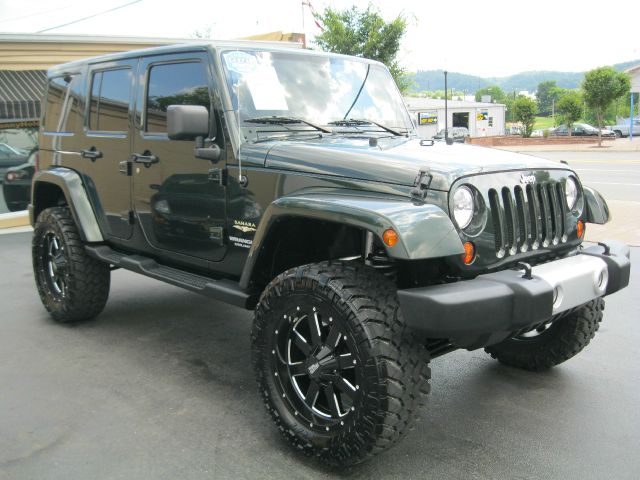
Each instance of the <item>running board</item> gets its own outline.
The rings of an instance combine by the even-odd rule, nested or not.
[[[252,309],[256,302],[250,295],[240,289],[238,283],[225,279],[218,280],[162,265],[150,258],[139,255],[129,255],[118,252],[105,245],[94,246],[88,245],[85,249],[89,255],[101,261],[189,290],[217,300],[247,309]]]

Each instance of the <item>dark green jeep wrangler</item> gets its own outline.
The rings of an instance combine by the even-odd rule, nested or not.
[[[97,316],[106,305],[112,269],[123,268],[248,309],[256,309],[251,344],[259,391],[276,425],[296,448],[337,464],[357,463],[394,444],[411,425],[429,388],[429,359],[454,350],[483,348],[502,363],[530,370],[546,369],[567,360],[588,345],[602,319],[603,297],[627,286],[630,277],[629,248],[616,242],[582,247],[586,223],[606,223],[608,207],[598,192],[584,186],[568,165],[490,149],[420,140],[388,69],[374,61],[263,44],[237,42],[174,46],[107,56],[61,65],[50,70],[40,137],[40,169],[34,178],[30,211],[34,232],[32,249],[35,280],[44,305],[57,322],[76,322]]]

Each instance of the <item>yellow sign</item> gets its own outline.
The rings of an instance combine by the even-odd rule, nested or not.
[[[15,129],[32,128],[36,128],[40,125],[38,120],[24,120],[22,121],[13,121],[4,123],[0,120],[0,129]]]
[[[419,125],[422,125],[437,124],[437,113],[433,112],[422,112],[418,113],[418,121]]]

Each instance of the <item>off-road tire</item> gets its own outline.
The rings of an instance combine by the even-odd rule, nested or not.
[[[428,351],[406,329],[399,306],[395,285],[385,277],[368,268],[348,262],[324,262],[290,269],[277,277],[266,287],[257,306],[251,335],[252,359],[260,393],[277,427],[292,446],[308,455],[318,456],[328,463],[336,465],[356,464],[390,447],[410,429],[429,390],[430,373]],[[297,309],[301,305],[303,310],[315,304],[323,316],[322,327],[331,333],[330,326],[323,323],[327,318],[342,329],[344,342],[353,349],[354,372],[359,393],[346,414],[335,421],[315,418],[311,409],[297,411],[295,404],[304,399],[291,397],[286,389],[292,385],[291,378],[276,375],[280,355],[278,339],[288,324],[296,326],[305,313]]]
[[[110,266],[88,256],[86,252],[73,218],[67,207],[54,207],[43,210],[37,218],[32,241],[32,258],[35,278],[38,291],[44,306],[54,320],[61,323],[77,322],[93,318],[102,311],[108,298],[110,286]],[[52,249],[51,245],[57,245],[56,252],[56,281],[53,280],[49,268],[49,261]]]
[[[535,371],[545,370],[557,365],[573,357],[585,348],[594,336],[603,317],[604,301],[601,297],[593,300],[564,316],[554,321],[543,331],[539,335],[529,338],[521,336],[507,339],[495,345],[486,348],[485,351],[502,363],[514,367],[526,370]]]

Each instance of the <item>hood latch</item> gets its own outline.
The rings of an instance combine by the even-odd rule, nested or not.
[[[429,187],[433,177],[430,173],[429,169],[420,169],[420,170],[414,182],[414,187],[410,192],[412,196],[420,199],[424,199],[427,195],[427,191]]]

